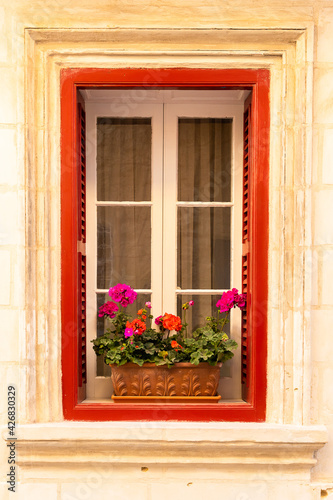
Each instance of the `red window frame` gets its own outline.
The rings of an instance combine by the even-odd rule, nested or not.
[[[268,212],[269,190],[269,127],[270,119],[269,96],[269,71],[265,69],[191,69],[187,68],[167,69],[122,69],[68,68],[61,71],[61,292],[62,348],[62,381],[64,418],[68,420],[104,421],[141,420],[229,421],[264,421],[266,412],[267,364],[267,305],[268,283],[268,247],[269,221]],[[251,186],[248,196],[251,237],[246,243],[246,251],[250,256],[250,275],[249,280],[247,326],[249,330],[246,345],[248,377],[245,402],[234,404],[192,404],[188,405],[174,404],[128,404],[82,403],[84,392],[79,366],[80,350],[77,345],[83,340],[78,327],[82,311],[79,302],[78,284],[79,280],[78,247],[79,209],[81,203],[78,184],[80,164],[78,157],[78,89],[93,88],[152,88],[163,87],[183,89],[251,89],[251,130],[250,139],[251,161]]]

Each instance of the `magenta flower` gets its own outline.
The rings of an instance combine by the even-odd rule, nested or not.
[[[245,308],[247,295],[246,293],[243,294],[239,294],[236,299],[238,307],[241,309]]]
[[[109,289],[109,294],[112,299],[116,302],[120,302],[120,303],[123,307],[127,307],[128,305],[133,303],[136,299],[137,298],[137,294],[132,288],[125,284],[118,284],[113,287]]]
[[[147,307],[147,309],[151,309],[152,305],[150,301],[148,301],[145,303],[145,307]]]
[[[132,328],[127,327],[126,329],[125,327],[124,336],[127,338],[131,337],[135,332],[134,332]]]
[[[108,316],[109,318],[113,318],[115,317],[117,312],[119,309],[117,305],[110,301],[108,301],[99,308],[99,311],[98,316],[101,317]]]
[[[188,308],[194,305],[194,301],[193,300],[189,300],[191,301],[185,303],[182,305],[182,309],[186,311]]]
[[[155,319],[155,323],[157,326],[161,326],[163,322],[163,316],[161,315],[159,316]]]
[[[239,294],[237,289],[233,287],[233,289],[223,293],[221,298],[216,304],[216,305],[220,310],[220,312],[229,312],[232,308],[237,306],[241,309],[245,307],[246,299],[246,294]]]
[[[234,307],[234,295],[232,291],[228,291],[223,293],[221,299],[220,298],[216,305],[220,310],[220,312],[227,312]]]

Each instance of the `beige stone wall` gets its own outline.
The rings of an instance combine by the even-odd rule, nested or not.
[[[32,282],[44,279],[43,242],[39,241],[40,265],[32,270],[26,268],[26,251],[33,251],[29,227],[36,227],[36,234],[44,234],[45,222],[43,213],[34,218],[30,203],[42,206],[45,193],[38,187],[28,199],[26,194],[32,174],[27,170],[27,153],[33,159],[39,154],[30,147],[26,118],[34,96],[38,107],[44,95],[26,96],[28,72],[26,66],[31,56],[24,28],[115,28],[119,27],[218,28],[282,28],[303,27],[314,28],[313,97],[307,108],[313,115],[312,140],[306,146],[312,165],[307,171],[311,178],[304,181],[310,186],[305,211],[310,211],[307,249],[312,256],[303,260],[307,286],[302,292],[308,302],[310,314],[302,316],[300,329],[308,327],[309,335],[304,337],[305,360],[311,363],[303,399],[311,398],[310,421],[302,423],[325,424],[329,432],[329,443],[317,453],[318,462],[310,476],[299,474],[296,467],[287,473],[282,467],[283,455],[274,455],[271,468],[260,474],[260,463],[254,454],[253,462],[258,469],[247,467],[242,470],[231,463],[223,468],[205,464],[197,458],[191,463],[184,455],[182,463],[154,464],[154,448],[147,452],[144,462],[134,455],[127,463],[106,466],[101,459],[103,449],[94,463],[63,465],[67,453],[46,469],[40,462],[22,469],[17,498],[31,500],[47,497],[51,500],[111,498],[149,500],[169,498],[200,499],[209,494],[231,500],[319,499],[321,494],[333,499],[333,338],[331,332],[333,317],[333,36],[333,8],[330,0],[307,0],[301,1],[269,0],[264,3],[256,1],[188,0],[176,1],[100,0],[50,0],[38,1],[14,0],[0,4],[0,148],[1,152],[0,175],[0,318],[2,345],[0,352],[0,410],[1,424],[7,425],[6,406],[8,384],[15,384],[18,391],[20,425],[36,420],[36,411],[31,401],[36,401],[37,415],[62,415],[58,408],[50,408],[53,400],[39,400],[34,394],[43,388],[43,381],[34,376],[43,373],[43,366],[35,366],[36,350],[30,346],[38,346],[46,356],[54,350],[35,335],[41,333],[43,320],[40,312],[34,317],[34,296],[26,297]],[[274,406],[274,399],[270,400],[271,421],[297,423],[302,428],[300,419],[292,417],[298,412],[291,408],[292,400],[286,392],[284,420]],[[0,461],[1,483],[0,498],[16,498],[7,489],[6,482],[8,449],[1,445]],[[277,315],[287,315],[271,290],[272,305]],[[149,429],[128,431],[131,441],[141,433],[146,437],[154,433]],[[185,44],[190,50],[196,41],[192,32]],[[257,430],[249,428],[245,439],[251,439]],[[298,183],[298,171],[296,162],[293,183]],[[268,446],[257,437],[253,438],[260,447]],[[82,433],[72,431],[78,440],[84,441]],[[163,435],[156,438],[159,443],[169,440]],[[311,466],[311,459],[302,457],[303,462]],[[231,429],[230,434],[239,435],[240,430]],[[295,381],[290,384],[290,391],[296,390]],[[67,452],[74,456],[75,445]],[[29,303],[29,322],[25,317]],[[244,449],[243,461],[250,450]],[[37,408],[45,404],[45,413]],[[312,87],[312,81],[307,77],[307,85]],[[148,464],[148,471],[140,469]],[[285,378],[290,376],[286,369]]]
[[[331,441],[333,437],[333,396],[332,387],[329,381],[332,373],[332,338],[330,334],[330,329],[332,310],[333,246],[333,226],[326,214],[333,202],[333,113],[333,54],[331,49],[333,45],[333,10],[332,5],[318,9],[316,55],[314,74],[314,114],[313,185],[313,233],[314,255],[313,283],[312,344],[313,379],[312,384],[312,417],[315,422],[319,420],[327,426]],[[314,479],[324,479],[329,480],[333,475],[333,447],[328,445],[317,454],[319,462],[314,472]]]

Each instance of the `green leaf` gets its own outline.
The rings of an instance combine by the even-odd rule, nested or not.
[[[133,357],[132,356],[131,361],[134,363],[140,365],[138,366],[142,366],[144,364],[145,360],[135,357]]]
[[[155,356],[154,361],[157,366],[166,365],[167,363],[167,361],[163,358],[164,359],[156,357]]]

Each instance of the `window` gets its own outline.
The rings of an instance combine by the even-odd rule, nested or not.
[[[266,324],[268,205],[268,75],[266,70],[63,70],[62,77],[62,248],[63,395],[65,417],[75,419],[117,420],[143,418],[199,420],[263,420],[265,412],[266,368]],[[242,320],[243,400],[215,405],[190,406],[164,405],[151,407],[139,405],[119,408],[111,403],[91,401],[90,397],[103,396],[105,388],[98,379],[86,392],[87,316],[86,299],[96,309],[98,301],[104,302],[104,294],[113,278],[118,283],[124,264],[120,250],[114,278],[106,257],[109,252],[110,241],[132,233],[140,222],[140,236],[126,245],[141,247],[140,263],[144,262],[143,270],[134,263],[139,251],[132,252],[131,268],[125,275],[132,273],[135,287],[145,299],[151,297],[157,313],[172,310],[193,295],[206,306],[215,301],[214,294],[242,282],[249,296],[248,309]],[[161,102],[144,104],[131,111],[129,105],[122,114],[120,105],[113,113],[105,104],[86,103],[88,130],[99,135],[88,139],[88,157],[97,158],[97,177],[93,174],[96,168],[85,168],[85,116],[82,96],[106,87],[114,93],[113,103],[117,103],[116,95],[121,87],[144,87],[145,96],[155,93],[150,87],[159,88],[164,97]],[[190,184],[182,181],[191,173],[190,162],[183,160],[193,153],[193,146],[200,147],[203,163],[208,152],[198,145],[199,135],[205,135],[205,142],[212,149],[212,135],[221,137],[214,145],[224,158],[232,157],[234,164],[243,175],[237,176],[232,173],[228,159],[217,167],[218,174],[231,177],[230,190],[212,189],[222,183],[208,183],[208,200],[200,181]],[[243,114],[217,102],[222,88],[249,94],[245,107],[243,159],[239,158],[240,148],[235,146]],[[137,183],[135,192],[123,179],[124,169],[118,176],[118,188],[114,190],[115,183],[108,183],[104,168],[112,149],[114,173],[125,162],[127,183],[132,182],[135,169],[145,169],[145,182]],[[165,102],[170,94],[182,94],[184,87],[203,97],[205,92],[214,93],[214,105],[200,105],[198,95],[191,104]],[[194,255],[202,269],[200,282],[186,265],[188,255]],[[199,242],[186,227],[193,226],[194,217],[206,231],[204,240]],[[93,234],[98,234],[98,245],[87,255],[96,255],[97,265],[86,261],[86,247],[95,244],[90,240]],[[121,141],[132,146],[126,149],[130,158],[114,159],[115,149],[119,154]],[[221,255],[225,256],[224,272],[215,272],[205,266],[214,266]],[[97,267],[97,288],[89,284],[89,274]],[[209,241],[210,260],[200,249],[208,250],[203,241]],[[139,146],[141,151],[139,164],[134,152]],[[178,256],[168,252],[167,243],[172,250],[178,248]],[[242,369],[240,361],[236,371],[240,379]],[[90,236],[86,242],[86,219]],[[163,234],[169,234],[171,241],[163,240]],[[108,144],[96,150],[94,144]],[[147,244],[152,239],[153,253]],[[116,132],[110,138],[110,130]],[[245,188],[242,194],[243,178]]]
[[[216,303],[221,294],[232,284],[241,290],[242,202],[242,129],[244,101],[247,91],[159,90],[146,91],[139,100],[132,91],[92,90],[82,92],[85,102],[87,138],[87,306],[89,313],[87,320],[87,347],[96,335],[97,309],[108,299],[108,288],[119,282],[126,282],[135,288],[139,294],[133,314],[149,300],[154,304],[152,312],[155,317],[168,310],[182,316],[181,304],[192,299],[196,305],[188,311],[189,330],[203,324],[204,316],[216,314]],[[87,352],[87,398],[111,398],[112,389],[109,378],[110,370],[88,347]],[[241,396],[240,367],[241,357],[239,349],[232,363],[225,367],[219,392],[227,399],[239,400]],[[231,336],[241,344],[241,311],[233,311],[231,317]],[[98,334],[103,334],[107,321],[99,319],[97,325]]]

